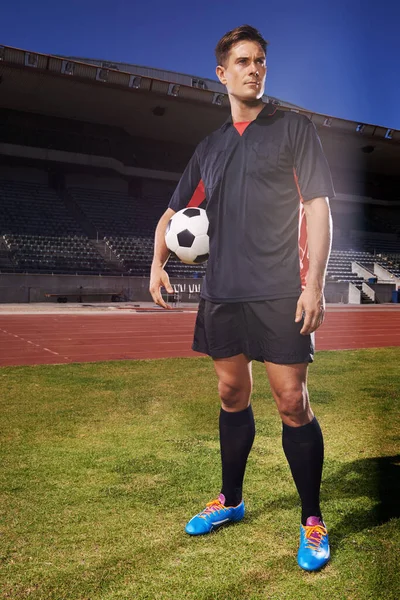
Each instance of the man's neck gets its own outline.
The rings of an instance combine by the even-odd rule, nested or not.
[[[265,106],[261,99],[253,102],[254,103],[246,103],[233,96],[230,96],[231,110],[232,119],[234,123],[239,122],[247,122],[252,121],[256,119],[258,115]]]

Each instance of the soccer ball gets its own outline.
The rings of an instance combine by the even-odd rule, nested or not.
[[[186,208],[175,213],[168,223],[166,230],[165,239],[168,249],[172,252],[185,264],[198,264],[207,260],[209,255],[209,238],[208,233],[209,223],[205,209],[198,208]]]

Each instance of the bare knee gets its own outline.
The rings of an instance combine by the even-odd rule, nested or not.
[[[246,409],[250,402],[251,386],[247,385],[240,385],[233,382],[222,381],[220,380],[218,384],[218,390],[223,409],[233,411],[237,411]]]
[[[312,417],[312,413],[309,401],[308,393],[306,388],[296,388],[284,388],[274,391],[274,395],[280,415],[284,423],[295,426],[305,424],[311,421]]]

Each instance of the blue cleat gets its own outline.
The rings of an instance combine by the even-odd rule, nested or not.
[[[236,507],[225,507],[225,498],[223,494],[220,494],[218,498],[207,504],[205,509],[193,517],[186,525],[185,530],[189,535],[201,535],[206,534],[226,523],[239,521],[244,517],[245,511],[244,500]]]
[[[318,517],[310,516],[306,522],[306,526],[300,525],[300,545],[297,556],[298,565],[303,569],[307,571],[317,571],[326,565],[330,558],[330,550],[327,530],[323,521]]]

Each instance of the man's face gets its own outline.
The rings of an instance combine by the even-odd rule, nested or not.
[[[217,66],[216,73],[220,80],[226,87],[229,94],[245,102],[251,102],[260,99],[264,93],[266,74],[267,71],[265,54],[261,47],[258,43],[251,41],[240,41],[231,48],[226,64],[223,66]]]

